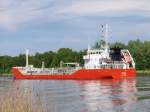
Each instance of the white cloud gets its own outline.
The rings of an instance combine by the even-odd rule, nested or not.
[[[73,17],[89,16],[93,16],[115,17],[133,15],[139,15],[143,17],[150,17],[150,6],[149,8],[150,1],[148,0],[68,0],[70,1],[64,0],[61,1],[57,0],[1,0],[0,3],[0,27],[11,31],[15,31],[22,26],[25,25],[39,24],[45,22],[50,22],[57,21],[65,19],[69,19]]]
[[[37,24],[44,21],[44,20],[41,19],[45,18],[43,19],[48,19],[49,15],[54,18],[54,15],[50,8],[54,6],[50,6],[50,5],[52,2],[52,0],[31,0],[27,1],[19,0],[2,0],[0,4],[0,26],[6,29],[14,31],[15,30],[20,26],[24,24],[32,23],[36,22]]]
[[[69,6],[65,6],[65,8],[59,12],[62,13],[66,13],[74,15],[87,16],[95,15],[100,16],[116,16],[132,14],[137,14],[145,16],[146,12],[149,11],[150,11],[150,6],[149,8],[150,1],[148,0],[140,0],[142,1],[136,0],[80,0],[75,2],[71,5]],[[150,16],[150,12],[148,12],[148,16]]]

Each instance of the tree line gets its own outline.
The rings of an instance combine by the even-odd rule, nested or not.
[[[61,61],[66,62],[79,62],[81,66],[83,66],[83,62],[84,63],[82,58],[85,53],[86,55],[86,50],[80,51],[76,52],[78,51],[73,51],[72,49],[68,48],[60,48],[57,52],[51,51],[46,52],[42,53],[37,53],[34,55],[29,55],[29,65],[34,65],[34,67],[41,67],[42,65],[42,63],[43,61],[46,68],[55,67],[59,67]],[[0,74],[5,73],[10,73],[12,67],[16,67],[19,66],[21,67],[26,65],[26,55],[24,54],[20,54],[20,55],[12,57],[13,56],[0,56]]]
[[[79,62],[82,67],[84,63],[83,59],[83,55],[87,54],[86,53],[86,50],[75,51],[69,48],[60,48],[58,51],[54,52],[55,51],[50,51],[42,53],[37,53],[34,55],[30,55],[29,58],[29,64],[34,65],[34,67],[41,67],[42,65],[42,61],[45,62],[45,67],[49,68],[52,67],[56,67],[60,66],[60,61],[67,62]],[[137,70],[146,70],[150,69],[150,41],[130,40],[127,45],[119,42],[117,42],[109,45],[112,47],[118,47],[126,49],[128,49],[132,55],[135,61]],[[0,74],[5,73],[10,73],[12,67],[17,66],[25,66],[25,54],[20,54],[20,55],[12,57],[13,56],[0,56]],[[101,46],[102,41],[98,42],[97,41],[93,47],[97,48]]]

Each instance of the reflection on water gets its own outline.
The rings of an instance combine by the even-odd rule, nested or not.
[[[66,81],[58,80],[20,80],[4,79],[0,79],[0,97],[5,93],[13,93],[13,90],[14,91],[23,91],[23,93],[29,92],[31,93],[30,97],[33,107],[35,108],[39,107],[39,104],[43,109],[44,107],[43,111],[48,112],[136,112],[149,112],[150,107],[150,77],[139,77],[136,79],[129,79],[119,80],[107,79],[96,81],[78,81],[70,80]],[[18,93],[14,92],[16,94]],[[33,111],[35,110],[34,108]]]
[[[116,80],[105,80],[90,82],[82,82],[84,90],[83,92],[84,94],[84,99],[83,99],[86,103],[89,111],[93,111],[110,112],[108,111],[113,112],[120,111],[122,112],[130,109],[129,108],[129,107],[124,105],[126,104],[130,104],[137,101],[137,96],[136,98],[135,94],[137,91],[135,85],[136,85],[136,81],[134,79],[130,79],[128,80],[120,80],[122,81]],[[122,105],[123,105],[125,106],[121,106]]]

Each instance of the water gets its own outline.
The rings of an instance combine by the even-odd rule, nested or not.
[[[33,106],[34,105],[41,105],[45,109],[42,111],[49,112],[150,112],[150,77],[137,77],[137,79],[127,79],[119,80],[109,79],[105,79],[96,81],[92,81],[86,80],[88,81],[62,80],[14,80],[10,78],[1,78],[0,81],[0,97],[3,97],[4,94],[14,95],[15,91],[23,91],[23,93],[26,93],[26,91],[30,91],[31,95],[27,96],[31,98]]]

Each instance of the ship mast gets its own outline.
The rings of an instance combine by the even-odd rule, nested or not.
[[[29,51],[30,50],[26,49],[26,68],[30,67],[29,66]]]
[[[108,24],[105,24],[105,26],[102,25],[102,34],[103,40],[102,38],[101,48],[105,49],[104,50],[105,55],[107,59],[111,58],[109,56],[109,50],[108,37]]]
[[[108,41],[108,24],[104,24],[106,25],[102,25],[102,39],[103,37],[102,41],[103,41],[101,44],[101,48],[108,49],[109,48]]]
[[[104,35],[105,41],[105,49],[108,49],[109,48],[108,41],[108,24],[106,24],[105,29],[105,37]]]

